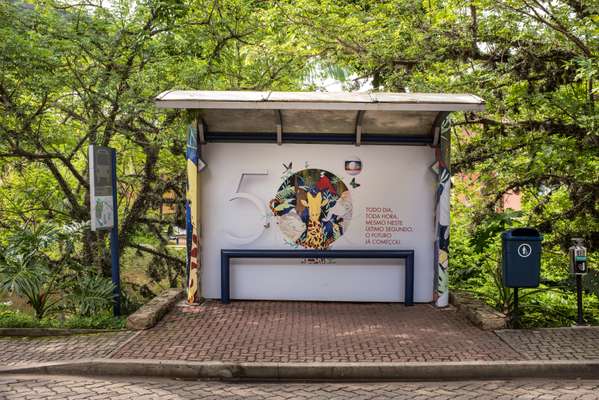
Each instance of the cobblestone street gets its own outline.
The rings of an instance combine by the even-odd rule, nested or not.
[[[186,399],[367,399],[498,399],[599,399],[599,381],[551,381],[547,380],[505,381],[389,383],[228,383],[218,382],[159,380],[88,378],[53,376],[5,376],[0,377],[0,399],[12,400],[29,398],[38,400],[53,399],[156,399],[163,400]]]

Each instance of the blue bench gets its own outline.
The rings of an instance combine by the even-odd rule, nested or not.
[[[221,303],[226,304],[230,303],[230,260],[233,258],[305,258],[333,258],[356,259],[404,259],[406,268],[405,275],[405,306],[413,306],[414,282],[414,250],[286,250],[238,249],[221,249]]]

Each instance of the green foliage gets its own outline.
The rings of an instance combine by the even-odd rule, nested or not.
[[[507,229],[524,226],[526,215],[509,210],[489,215],[485,221],[479,224],[473,222],[476,212],[472,205],[464,201],[464,193],[472,193],[472,189],[458,179],[454,188],[454,196],[463,200],[455,203],[452,214],[452,241],[450,245],[450,280],[452,288],[469,291],[497,310],[513,317],[513,289],[503,287],[501,265],[501,242],[500,233]],[[554,245],[544,242],[541,270],[541,285],[537,289],[519,289],[519,310],[518,327],[544,327],[567,326],[575,324],[577,316],[575,286],[573,279],[569,274],[567,254]],[[584,293],[583,303],[586,323],[599,324],[599,298],[596,292],[589,290]],[[586,286],[592,288],[592,274],[589,274]],[[469,197],[469,201],[477,202],[477,197]]]
[[[124,252],[128,247],[153,256],[145,268],[152,269],[150,278],[155,284],[167,278],[170,286],[179,286],[185,267],[185,258],[166,247],[172,226],[184,227],[185,161],[185,126],[190,116],[181,112],[157,110],[152,101],[158,93],[172,89],[298,89],[304,76],[305,59],[290,51],[285,18],[270,13],[272,4],[247,0],[206,1],[202,0],[134,2],[119,0],[89,5],[59,0],[32,2],[18,1],[0,2],[0,174],[0,242],[17,227],[25,224],[85,222],[89,220],[89,187],[87,173],[87,145],[92,143],[115,147],[118,153],[120,246]],[[75,245],[73,256],[82,265],[90,265],[107,278],[110,274],[107,233],[86,231]],[[174,197],[175,214],[163,215],[161,207],[165,193]]]
[[[284,13],[290,22],[288,28],[296,46],[310,49],[313,58],[326,65],[333,63],[346,71],[345,87],[352,88],[367,81],[377,90],[389,91],[474,93],[485,99],[487,111],[480,113],[455,113],[452,152],[454,173],[464,173],[476,178],[480,197],[472,221],[475,225],[496,225],[496,210],[501,207],[504,195],[515,191],[521,193],[525,204],[523,224],[540,228],[548,241],[566,250],[572,237],[584,237],[592,249],[596,249],[599,236],[599,153],[599,115],[596,111],[597,92],[596,83],[599,72],[599,37],[597,33],[597,5],[590,1],[558,1],[552,2],[511,0],[441,1],[426,2],[399,0],[380,2],[367,1],[349,2],[298,0],[286,2],[270,11],[274,14]]]
[[[99,314],[112,306],[114,286],[111,281],[96,274],[89,274],[83,276],[75,281],[68,294],[65,299],[69,305],[73,309],[75,314],[84,317],[88,317]]]
[[[113,317],[111,314],[103,313],[89,317],[72,316],[63,321],[53,318],[46,317],[42,319],[36,318],[26,313],[7,309],[7,307],[0,307],[0,328],[58,328],[81,329],[124,329],[126,324],[126,317]]]
[[[69,261],[67,254],[72,250],[70,241],[73,230],[70,226],[62,229],[50,224],[46,224],[18,230],[8,238],[8,245],[3,249],[3,255],[0,259],[0,291],[12,293],[25,298],[34,310],[37,318],[41,319],[48,313],[56,310],[60,302],[60,290],[64,283],[60,277]]]
[[[111,314],[106,312],[90,316],[80,316],[76,315],[66,319],[63,325],[64,328],[79,329],[124,329],[126,326],[126,317],[115,317]]]
[[[48,314],[57,312],[67,304],[74,314],[86,317],[104,312],[111,305],[113,285],[110,281],[92,272],[86,270],[71,257],[74,241],[84,228],[85,224],[59,226],[49,223],[17,229],[7,240],[7,245],[2,250],[3,255],[0,259],[0,292],[4,292],[24,298],[33,309],[38,320],[42,319]]]
[[[0,307],[0,327],[5,328],[25,328],[42,327],[46,327],[47,320],[39,319],[29,314],[18,311],[13,310],[9,310],[8,307]]]

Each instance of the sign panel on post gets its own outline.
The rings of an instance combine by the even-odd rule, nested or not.
[[[111,237],[110,244],[111,250],[112,280],[114,287],[114,300],[113,309],[115,317],[120,315],[120,275],[119,258],[118,235],[118,210],[116,194],[116,151],[112,148],[93,145],[89,145],[89,167],[91,230],[111,230]]]
[[[91,230],[94,231],[98,230],[111,229],[114,225],[113,194],[113,184],[112,179],[113,175],[112,166],[112,148],[90,145],[89,150],[90,199],[91,223]]]

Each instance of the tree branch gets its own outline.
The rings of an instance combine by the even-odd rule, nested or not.
[[[153,255],[176,263],[180,265],[185,265],[185,261],[182,260],[176,257],[166,254],[162,253],[151,248],[143,245],[131,243],[129,243],[129,247],[131,247],[139,250]]]

